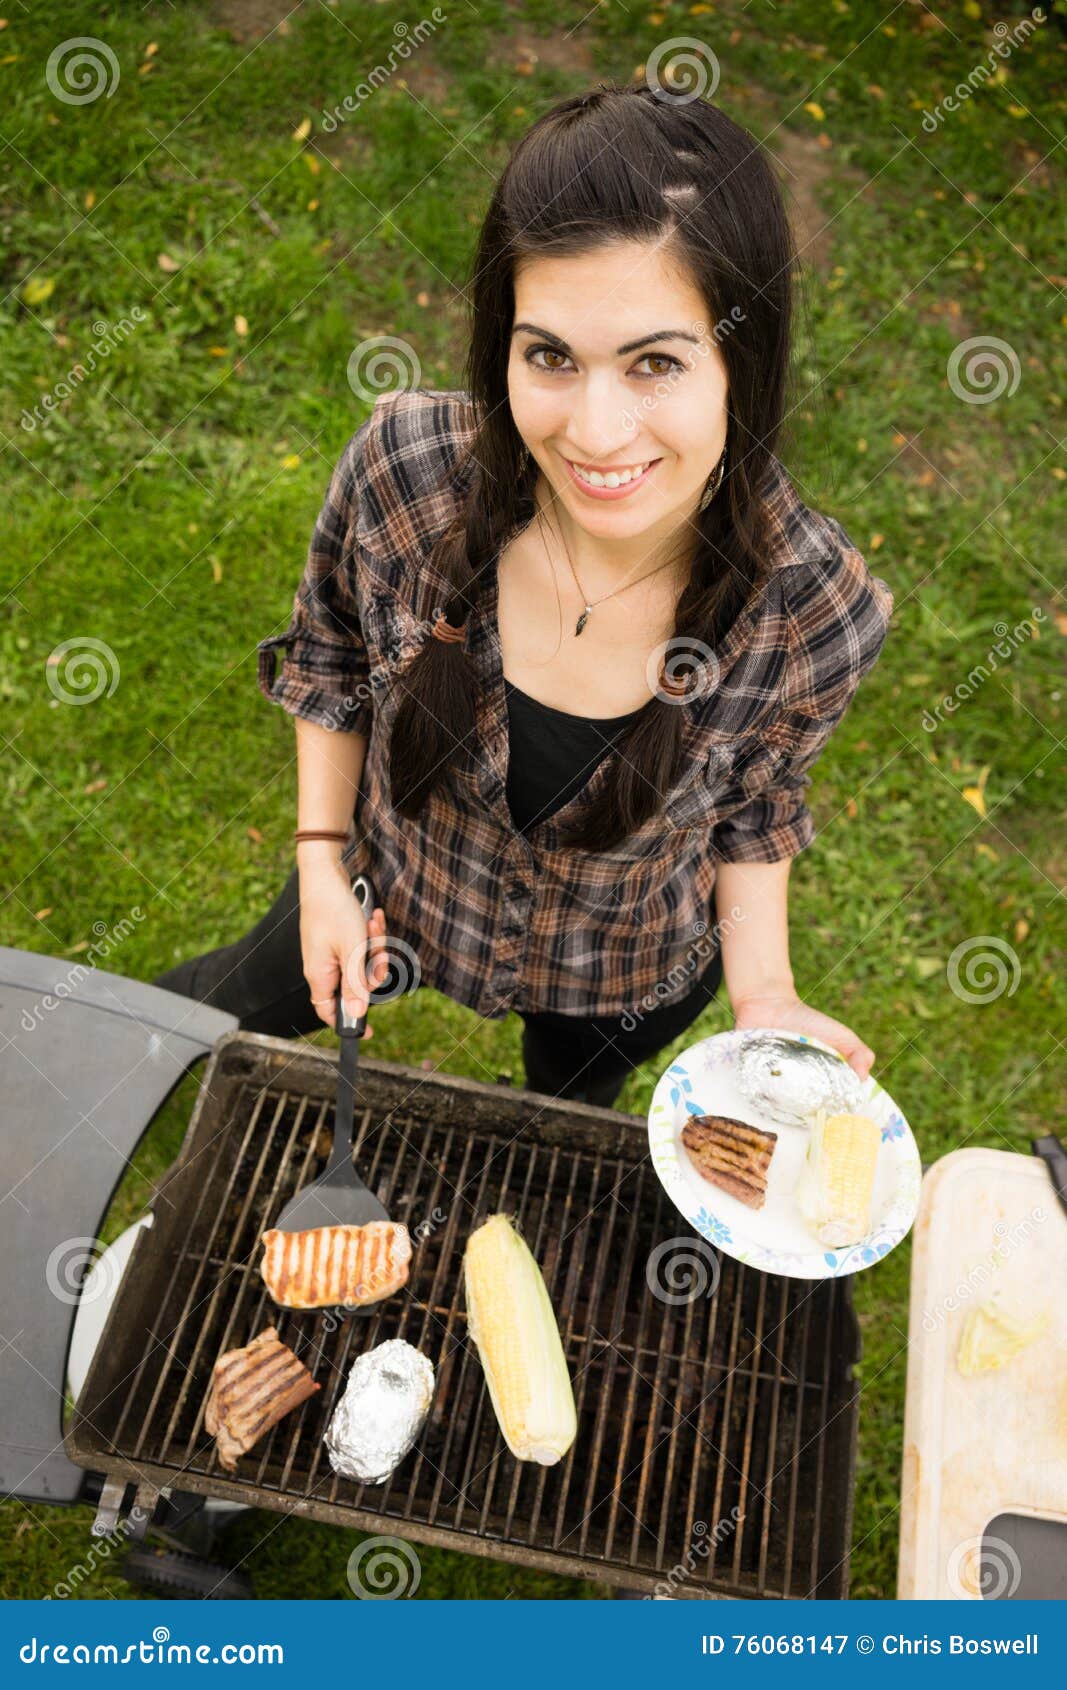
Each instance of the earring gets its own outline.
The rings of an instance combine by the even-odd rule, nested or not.
[[[699,504],[699,508],[702,512],[711,502],[719,491],[724,477],[727,452],[725,445],[716,470],[709,478]]]

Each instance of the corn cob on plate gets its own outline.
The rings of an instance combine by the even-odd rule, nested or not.
[[[737,1063],[744,1042],[758,1036],[820,1050],[844,1065],[844,1059],[820,1040],[775,1029],[730,1031],[698,1041],[671,1063],[656,1086],[647,1120],[651,1158],[665,1189],[692,1230],[726,1254],[766,1272],[813,1280],[857,1272],[880,1260],[908,1234],[917,1212],[921,1179],[920,1153],[904,1115],[874,1076],[856,1083],[855,1101],[846,1111],[835,1101],[822,1108],[805,1108],[803,1125],[789,1125],[763,1114],[739,1082]],[[746,1146],[743,1127],[759,1129]]]

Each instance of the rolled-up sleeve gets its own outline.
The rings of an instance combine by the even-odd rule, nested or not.
[[[776,862],[796,855],[814,841],[817,831],[805,797],[811,782],[810,771],[845,714],[860,683],[877,660],[889,631],[894,597],[884,581],[870,574],[856,549],[846,544],[835,558],[799,566],[790,601],[791,638],[784,697],[775,723],[789,750],[766,790],[715,827],[714,852],[722,862]]]
[[[356,513],[362,467],[362,450],[370,418],[351,437],[334,470],[311,536],[304,572],[295,593],[289,626],[284,633],[266,638],[258,644],[258,686],[265,696],[293,715],[303,717],[335,731],[369,734],[374,709],[368,655],[361,629],[356,564],[350,542]]]

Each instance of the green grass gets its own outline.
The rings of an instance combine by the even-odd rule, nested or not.
[[[139,979],[240,934],[262,914],[288,873],[296,788],[292,722],[256,691],[255,642],[284,627],[321,495],[341,447],[364,414],[345,380],[349,353],[365,337],[395,333],[416,348],[423,386],[457,386],[465,334],[461,289],[490,186],[512,143],[546,102],[610,76],[625,80],[662,39],[699,32],[721,61],[719,101],[787,160],[786,178],[811,230],[832,219],[804,283],[787,462],[808,502],[837,516],[897,597],[894,627],[882,658],[818,767],[810,797],[820,836],[793,868],[793,963],[801,993],[855,1027],[877,1052],[876,1071],[907,1112],[927,1162],[965,1144],[1018,1149],[1062,1122],[1057,1061],[1065,1000],[1057,977],[1057,883],[1062,883],[1060,598],[1055,580],[1065,317],[1055,217],[1062,107],[1051,91],[1065,51],[1061,24],[1049,22],[931,136],[920,118],[984,58],[1001,8],[947,7],[941,28],[920,8],[852,3],[634,10],[561,4],[461,8],[426,46],[332,137],[318,120],[387,55],[400,8],[343,1],[296,8],[244,5],[66,7],[61,30],[106,39],[122,71],[113,97],[77,107],[54,99],[43,75],[57,32],[48,7],[19,8],[0,38],[5,296],[0,308],[0,379],[8,487],[0,655],[5,741],[3,942],[76,960],[104,924],[144,911],[108,966]],[[910,1251],[907,1244],[854,1284],[865,1344],[852,1591],[857,1598],[894,1595]],[[488,1079],[521,1071],[518,1018],[493,1023],[427,991],[378,1015],[373,1053]],[[345,1561],[357,1535],[259,1513],[233,1526],[229,1545],[267,1595],[346,1596]],[[86,1553],[91,1510],[0,1508],[0,1594],[43,1595]],[[428,1550],[419,1595],[603,1595],[603,1589]],[[981,334],[1008,342],[1020,361],[1017,391],[990,404],[964,404],[949,391],[945,366],[959,341]],[[59,705],[45,682],[49,653],[82,635],[107,642],[121,669],[115,692],[82,709]],[[945,980],[954,947],[979,934],[1008,942],[1020,959],[1017,989],[981,1006],[960,1001]],[[104,1233],[111,1237],[137,1211],[180,1142],[196,1087],[190,1076],[152,1127]],[[33,433],[19,419],[88,355],[96,325],[130,316],[145,313],[114,353]],[[1039,610],[1039,630],[931,734],[922,715],[968,676],[996,635]],[[641,1112],[673,1050],[731,1023],[723,1002],[628,1082],[619,1107]],[[128,1595],[111,1559],[78,1588],[83,1595]],[[531,76],[515,71],[519,45],[534,38],[540,56]],[[984,817],[963,793],[984,792]]]

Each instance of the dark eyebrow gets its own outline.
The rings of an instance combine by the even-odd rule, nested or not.
[[[624,344],[617,349],[617,355],[621,356],[645,346],[659,341],[673,339],[683,339],[695,345],[701,344],[699,337],[686,330],[661,330]],[[531,324],[523,322],[515,324],[511,336],[524,332],[543,338],[568,355],[572,355],[572,350],[564,340],[548,331]]]

